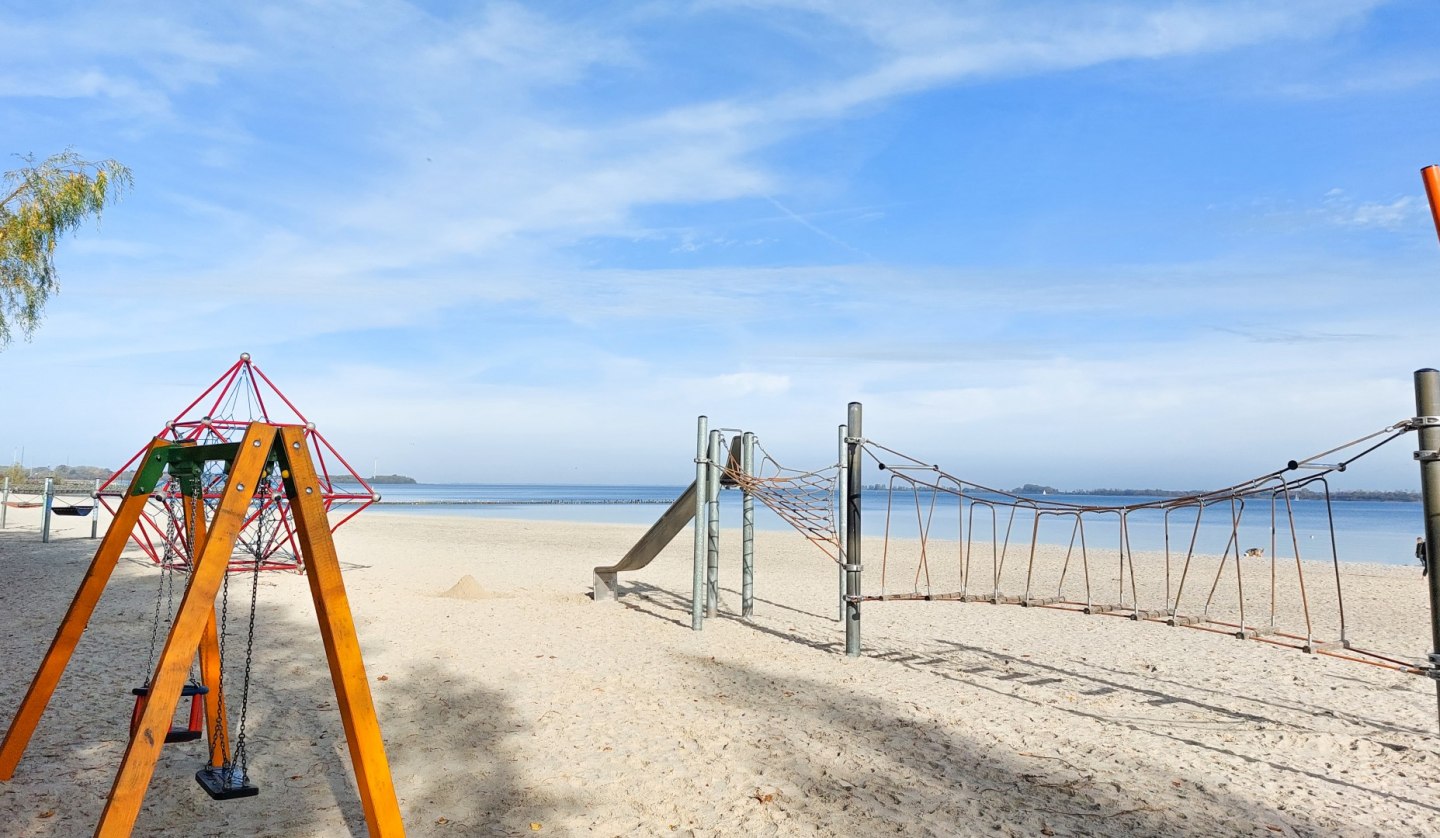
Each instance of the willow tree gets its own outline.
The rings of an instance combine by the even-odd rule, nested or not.
[[[68,150],[37,162],[33,155],[20,155],[26,166],[6,173],[0,187],[0,349],[8,344],[15,330],[29,338],[39,321],[45,304],[51,294],[59,291],[53,256],[59,240],[92,216],[99,217],[104,207],[132,185],[130,169],[113,160],[89,162]]]

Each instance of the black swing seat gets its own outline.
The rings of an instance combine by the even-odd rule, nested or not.
[[[202,738],[201,717],[203,706],[197,698],[208,694],[208,688],[192,682],[183,685],[180,698],[191,698],[190,718],[188,727],[171,727],[167,732],[163,742],[169,744],[196,741]],[[137,727],[150,691],[149,686],[131,689],[132,695],[137,696],[132,714],[131,728],[132,736]]]
[[[226,800],[257,796],[259,792],[259,788],[248,783],[248,779],[240,768],[234,765],[227,765],[219,767],[208,766],[197,771],[195,777],[198,783],[213,800]]]
[[[70,505],[66,506],[52,506],[51,512],[56,515],[82,517],[90,515],[93,510],[93,505]]]

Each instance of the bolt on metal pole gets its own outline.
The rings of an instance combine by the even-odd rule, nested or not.
[[[1440,549],[1440,421],[1431,417],[1440,417],[1440,371],[1427,368],[1414,372],[1418,433],[1418,449],[1414,456],[1420,465],[1422,498],[1426,544],[1425,557],[1431,619],[1432,651],[1429,656],[1430,674],[1436,680],[1437,718],[1440,718],[1440,562],[1436,562]]]
[[[846,463],[848,471],[846,485],[847,527],[845,561],[846,583],[845,606],[846,654],[849,658],[860,656],[861,614],[860,608],[862,559],[861,507],[862,485],[862,455],[861,440],[863,435],[862,408],[860,402],[851,402],[848,407],[847,424],[849,435],[846,440]]]
[[[707,466],[708,420],[704,415],[698,417],[697,425],[696,474],[695,480],[696,494],[694,518],[694,542],[692,602],[692,630],[699,631],[703,628],[704,610],[705,564],[708,524],[707,506],[708,476]]]
[[[720,482],[720,464],[726,455],[722,431],[712,430],[710,434],[710,454],[708,466],[708,498],[707,528],[708,536],[707,559],[706,617],[716,617],[718,613],[719,565],[719,537],[720,525],[719,512],[721,487]]]
[[[98,528],[99,512],[101,504],[99,500],[100,488],[100,481],[98,478],[94,480],[94,489],[92,493],[91,524],[91,530],[90,537],[92,540],[98,538]]]
[[[54,493],[54,482],[52,477],[45,478],[44,490],[42,520],[42,543],[48,543],[50,540],[51,513]]]
[[[753,613],[754,587],[754,499],[747,485],[743,490],[742,503],[742,617],[749,618]],[[745,431],[741,436],[741,470],[747,478],[754,476],[754,460],[755,436],[753,432]]]
[[[846,492],[848,485],[847,441],[848,431],[847,425],[842,424],[838,426],[838,456],[836,528],[838,542],[837,547],[837,612],[836,621],[843,621],[845,616],[846,558],[848,507]]]

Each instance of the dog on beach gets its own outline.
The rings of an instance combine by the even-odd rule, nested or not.
[[[1244,553],[1244,557],[1249,558],[1264,558],[1265,552],[1263,548],[1253,547],[1248,549]]]

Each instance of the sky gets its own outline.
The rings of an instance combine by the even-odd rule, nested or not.
[[[836,461],[836,430],[851,400],[864,403],[864,436],[985,486],[1210,488],[1230,485],[1413,416],[1413,370],[1440,365],[1432,305],[1440,274],[1440,251],[1418,171],[1440,160],[1440,15],[1434,0],[1134,0],[975,2],[772,0],[641,2],[0,2],[0,170],[70,148],[89,160],[115,158],[133,169],[135,189],[59,247],[60,288],[37,332],[0,350],[0,455],[36,465],[120,465],[245,351],[361,472],[404,473],[426,482],[685,483],[693,473],[695,419],[756,432],[768,453],[790,468],[818,468]],[[1341,488],[1417,488],[1410,438],[1350,469]]]

